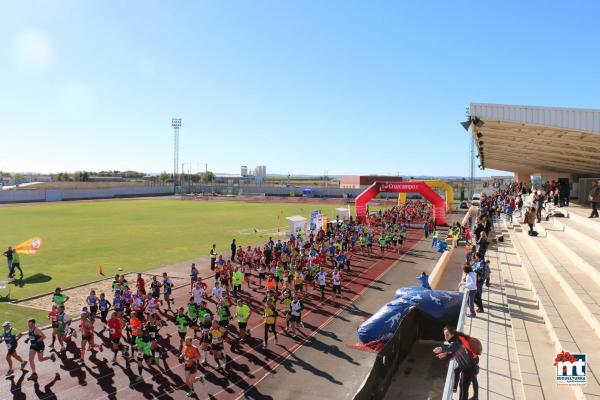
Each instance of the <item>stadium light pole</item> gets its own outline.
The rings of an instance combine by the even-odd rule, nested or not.
[[[181,127],[181,118],[172,118],[171,124],[174,131],[174,163],[173,178],[174,194],[176,193],[177,177],[178,173],[179,153],[179,131]]]

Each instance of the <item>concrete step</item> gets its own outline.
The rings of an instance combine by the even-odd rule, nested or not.
[[[596,283],[583,269],[579,268],[571,256],[555,246],[553,240],[538,237],[531,241],[534,249],[542,262],[544,262],[555,279],[559,282],[575,309],[579,311],[584,319],[585,319],[600,338],[600,284]]]
[[[546,236],[555,248],[569,257],[575,266],[588,275],[589,279],[593,280],[596,284],[600,285],[600,260],[599,256],[600,247],[594,246],[590,246],[577,238],[572,236],[568,231],[562,231],[549,222],[544,222],[540,225],[545,226]]]
[[[576,219],[562,218],[551,218],[550,221],[553,225],[572,236],[574,238],[592,248],[596,250],[600,253],[600,232],[593,229],[589,229],[585,224],[583,224]]]
[[[555,369],[553,365],[556,350],[553,342],[548,332],[534,291],[525,275],[520,259],[512,243],[511,235],[505,236],[505,242],[498,245],[497,252],[489,251],[489,257],[493,264],[495,258],[500,270],[501,282],[505,293],[514,337],[518,363],[525,399],[565,399],[574,397],[574,393],[570,388],[563,386],[557,386],[555,380]]]
[[[600,349],[598,337],[593,329],[580,312],[574,312],[572,301],[559,282],[536,250],[533,242],[542,238],[532,238],[524,232],[513,236],[513,243],[519,254],[527,278],[537,301],[549,335],[555,347],[555,355],[564,350],[573,353],[587,353],[587,384],[583,386],[574,386],[570,387],[576,398],[600,399],[600,382],[595,372],[600,370]]]
[[[591,211],[579,208],[575,208],[571,207],[569,209],[569,219],[582,225],[589,229],[594,231],[600,233],[600,219],[597,218],[593,219],[588,218]]]

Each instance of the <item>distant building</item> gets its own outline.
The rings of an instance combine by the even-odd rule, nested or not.
[[[255,167],[254,172],[255,180],[257,184],[263,184],[266,178],[266,166],[262,165]]]
[[[254,183],[254,177],[248,175],[244,176],[236,174],[222,173],[215,173],[215,183],[218,183],[230,185],[249,184]]]
[[[377,181],[398,182],[402,182],[404,178],[397,176],[380,176],[376,175],[360,176],[353,175],[351,176],[340,176],[340,188],[345,189],[354,189],[365,188],[371,185]]]
[[[241,166],[241,176],[247,176],[248,174],[248,167],[246,166]]]

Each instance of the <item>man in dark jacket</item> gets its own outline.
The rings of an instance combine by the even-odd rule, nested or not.
[[[453,326],[447,325],[444,328],[444,336],[448,344],[447,346],[437,347],[433,349],[434,354],[440,359],[444,359],[449,356],[453,358],[457,365],[455,370],[455,374],[461,373],[460,386],[460,391],[459,400],[467,400],[470,385],[473,384],[473,398],[478,399],[478,385],[477,374],[479,369],[478,364],[478,357],[472,355],[471,351],[464,346],[459,338],[460,335],[468,339],[468,337],[462,333],[457,331]]]
[[[237,248],[236,241],[237,240],[233,239],[231,245],[230,244],[231,252],[231,261],[234,262],[235,260],[236,250]]]
[[[14,250],[9,246],[7,250],[3,254],[7,259],[7,263],[9,271],[9,276],[7,277],[12,278],[14,274],[13,267],[13,258]]]

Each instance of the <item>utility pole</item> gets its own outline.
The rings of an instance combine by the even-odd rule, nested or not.
[[[179,131],[181,127],[181,118],[172,118],[172,122],[171,124],[174,131],[174,156],[173,163],[174,161],[173,180],[173,184],[174,194],[176,193],[177,179],[178,174],[179,152]]]
[[[474,139],[472,135],[469,135],[470,145],[470,182],[469,199],[473,199],[472,198],[474,194],[474,186],[475,164],[475,144]]]

